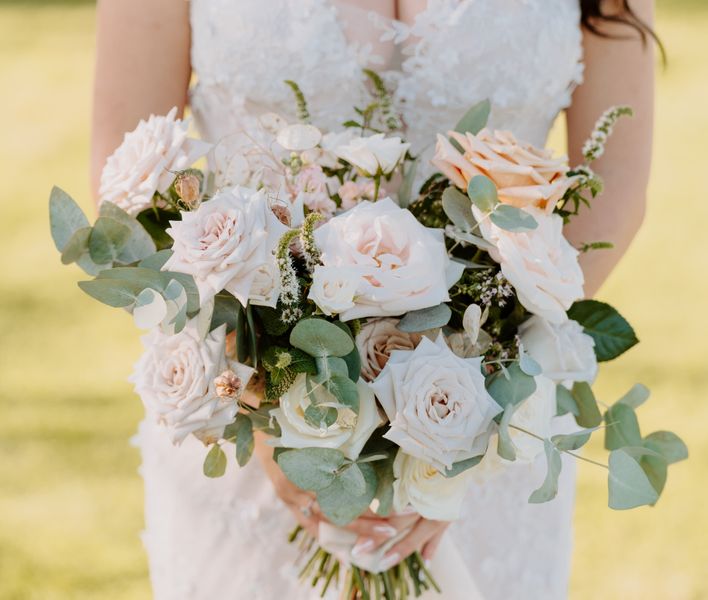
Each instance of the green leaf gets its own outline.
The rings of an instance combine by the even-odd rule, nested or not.
[[[122,308],[128,307],[132,305],[143,288],[130,281],[115,279],[97,279],[89,281],[79,281],[77,286],[90,296],[103,303],[113,307]]]
[[[568,317],[578,322],[595,341],[595,353],[598,361],[607,361],[616,358],[639,342],[634,331],[627,321],[612,307],[605,303],[594,300],[585,300],[574,303],[568,312]]]
[[[492,211],[499,202],[498,197],[497,189],[493,181],[484,175],[479,175],[472,178],[469,183],[467,189],[467,193],[472,203],[485,213]]]
[[[442,327],[448,324],[452,314],[450,307],[444,303],[431,307],[413,311],[407,312],[397,325],[398,330],[409,333],[414,333]]]
[[[479,464],[484,457],[484,455],[480,455],[475,457],[474,457],[453,463],[452,467],[450,469],[446,469],[443,473],[446,478],[450,478],[454,477]]]
[[[498,204],[490,215],[490,220],[497,226],[505,230],[512,232],[521,232],[533,230],[538,227],[538,223],[532,215],[521,209],[511,205],[505,204]]]
[[[156,252],[144,258],[139,262],[138,267],[156,271],[160,271],[164,265],[172,255],[173,251],[169,249],[165,249]]]
[[[510,404],[516,406],[525,400],[535,392],[537,386],[534,378],[524,373],[519,366],[517,362],[513,362],[505,371],[498,371],[487,379],[487,390],[494,400],[503,408]]]
[[[642,446],[658,453],[665,459],[668,464],[672,464],[688,458],[688,448],[678,435],[668,431],[658,431],[650,434],[644,438]]]
[[[236,458],[239,466],[243,467],[249,462],[254,450],[254,445],[253,424],[250,418],[246,415],[242,413],[237,413],[235,422],[236,448]]]
[[[304,418],[309,425],[315,428],[319,428],[326,430],[336,422],[338,417],[338,412],[334,407],[318,406],[315,404],[311,404],[304,410]]]
[[[521,352],[519,359],[519,365],[522,371],[526,374],[533,377],[537,376],[542,374],[542,368],[538,362],[534,359],[526,352]]]
[[[359,397],[357,385],[346,375],[334,375],[324,383],[325,388],[337,399],[339,403],[349,408],[356,413],[359,414]]]
[[[91,226],[83,212],[78,205],[68,194],[58,187],[54,187],[51,192],[49,200],[50,228],[52,237],[56,247],[59,252],[63,252],[66,245],[77,230]]]
[[[317,491],[325,488],[332,484],[338,471],[346,461],[344,454],[339,450],[326,448],[303,448],[283,451],[277,458],[278,464],[290,481],[302,489],[309,491]]]
[[[107,217],[99,217],[94,225],[88,240],[88,246],[91,259],[95,262],[99,264],[115,263],[130,238],[131,231],[127,226],[114,219]]]
[[[113,219],[129,229],[129,236],[117,257],[117,261],[123,264],[129,264],[143,259],[152,255],[156,252],[156,247],[151,237],[139,221],[131,216],[121,208],[110,202],[103,202],[100,207],[99,216]]]
[[[551,440],[558,450],[565,451],[572,451],[577,450],[584,446],[589,440],[593,432],[599,428],[594,428],[568,434],[559,434],[552,436]]]
[[[443,210],[453,224],[464,231],[469,231],[475,226],[476,220],[472,212],[470,198],[461,192],[455,186],[450,186],[443,191],[442,198],[442,202]]]
[[[560,453],[550,440],[544,439],[544,449],[547,461],[547,472],[546,477],[541,487],[534,491],[529,498],[529,503],[542,503],[550,501],[556,497],[558,490],[558,480],[562,466],[562,462]]]
[[[253,309],[251,304],[248,304],[246,308],[246,318],[249,340],[249,355],[251,363],[254,368],[258,368],[258,335],[253,315]]]
[[[291,362],[289,366],[296,373],[304,373],[314,375],[317,373],[317,367],[316,360],[304,351],[292,347],[289,351],[291,357]],[[344,360],[346,361],[346,356]]]
[[[419,159],[412,160],[405,171],[398,192],[398,205],[404,209],[408,207],[412,198],[413,187],[419,164]]]
[[[576,416],[576,417],[580,415],[580,410],[570,390],[568,390],[563,384],[558,384],[556,388],[556,395],[557,415],[560,416],[570,413]]]
[[[644,505],[652,505],[657,501],[659,494],[641,463],[645,452],[651,452],[642,448],[630,448],[626,447],[611,451],[609,458],[609,472],[608,476],[609,502],[610,509],[622,510]],[[652,465],[656,468],[656,460]]]
[[[352,494],[346,486],[341,476],[335,478],[333,482],[326,488],[317,491],[317,501],[325,517],[337,526],[345,526],[363,513],[369,506],[375,495],[377,488],[377,480],[375,471],[369,463],[357,465],[364,479],[365,485],[364,493],[357,496]]]
[[[375,497],[378,502],[375,512],[380,516],[387,516],[391,513],[393,502],[393,484],[394,480],[393,467],[393,463],[395,459],[395,452],[391,452],[388,458],[385,460],[372,463],[374,469],[377,477],[377,488],[375,493]]]
[[[79,261],[84,256],[88,254],[88,242],[92,227],[83,227],[76,230],[65,245],[61,255],[61,262],[64,264],[68,264]]]
[[[308,318],[297,323],[290,335],[290,344],[302,350],[315,357],[333,355],[331,356],[344,357],[354,349],[354,343],[350,335],[335,325],[323,319],[313,318]]]
[[[511,438],[508,427],[516,407],[516,405],[510,403],[506,405],[499,424],[497,452],[500,457],[510,461],[516,460],[516,449]]]
[[[605,448],[608,450],[614,450],[628,446],[642,446],[642,438],[637,418],[633,408],[626,404],[618,403],[608,409],[604,417],[606,425],[605,434]]]
[[[341,472],[339,476],[343,487],[345,490],[354,496],[360,496],[366,492],[366,483],[361,467],[356,463],[352,463]]]
[[[334,324],[347,333],[354,343],[354,347],[350,353],[343,357],[343,359],[347,366],[349,378],[355,383],[359,380],[361,371],[361,358],[352,333],[348,325],[340,321],[335,321]]]
[[[210,330],[215,329],[224,324],[227,324],[227,332],[238,330],[241,321],[245,322],[245,313],[242,306],[236,298],[229,293],[225,292],[221,292],[214,297],[214,306],[210,328]]]
[[[289,325],[281,320],[281,311],[270,307],[262,306],[254,306],[255,310],[266,333],[272,336],[278,337],[284,334],[289,329]]]
[[[618,400],[618,403],[627,405],[635,409],[637,408],[647,401],[650,395],[650,390],[645,386],[638,383],[633,386],[623,397]]]
[[[475,135],[487,125],[491,109],[491,104],[489,100],[483,100],[470,108],[455,126],[454,131],[464,134],[469,133]]]
[[[203,472],[207,477],[216,478],[223,476],[225,472],[227,463],[226,455],[218,444],[214,444],[206,456],[203,466]]]
[[[328,356],[326,357],[317,357],[315,360],[317,367],[317,374],[313,379],[318,383],[323,383],[330,379],[336,375],[348,377],[348,366],[342,358]]]
[[[600,412],[593,392],[589,384],[585,382],[577,382],[573,385],[572,394],[578,408],[579,413],[576,417],[576,421],[579,426],[587,428],[591,428],[596,427],[602,423],[602,416]]]

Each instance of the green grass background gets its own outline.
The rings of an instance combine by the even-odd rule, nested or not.
[[[2,260],[0,283],[0,599],[140,599],[149,597],[146,561],[138,536],[143,522],[138,452],[127,444],[143,411],[125,379],[139,351],[137,335],[127,315],[101,306],[82,294],[74,284],[81,274],[75,267],[62,267],[48,235],[46,200],[51,185],[58,182],[90,210],[87,168],[94,9],[91,2],[0,1],[0,116],[0,256]],[[618,306],[636,327],[644,342],[619,361],[605,367],[598,390],[609,402],[638,380],[652,387],[655,396],[640,412],[647,431],[668,425],[688,441],[692,459],[671,469],[667,490],[657,507],[616,514],[606,508],[604,473],[582,463],[580,470],[572,592],[572,599],[643,598],[694,600],[708,597],[708,516],[704,494],[708,494],[708,324],[706,319],[708,248],[708,202],[703,179],[708,171],[708,79],[704,63],[708,52],[708,14],[703,0],[666,0],[660,7],[658,28],[669,52],[669,69],[659,74],[656,151],[647,222],[632,250],[600,295]]]

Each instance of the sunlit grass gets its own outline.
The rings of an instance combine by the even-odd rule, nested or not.
[[[60,183],[89,209],[87,172],[93,11],[91,5],[28,7],[32,2],[0,4],[0,112],[5,118],[0,136],[0,194],[3,198],[0,237],[3,261],[0,288],[0,593],[1,599],[137,599],[149,597],[146,563],[138,535],[142,526],[142,485],[137,473],[138,453],[127,444],[142,413],[125,379],[138,353],[137,336],[127,316],[92,302],[74,286],[81,272],[61,266],[48,235],[46,199],[52,183]],[[704,138],[708,130],[708,83],[702,71],[707,48],[708,12],[662,18],[659,26],[670,55],[670,68],[659,79],[657,146],[649,216],[636,245],[600,295],[622,309],[644,341],[621,361],[606,368],[599,389],[609,402],[638,380],[652,386],[655,396],[640,412],[648,429],[667,423],[688,441],[693,458],[671,470],[667,492],[656,508],[616,514],[606,509],[604,473],[581,464],[572,598],[655,598],[688,600],[708,597],[708,547],[700,537],[708,528],[708,512],[702,509],[708,451],[708,409],[703,402],[708,393],[708,326],[703,312],[708,292],[706,277],[708,207],[698,182],[706,167]]]

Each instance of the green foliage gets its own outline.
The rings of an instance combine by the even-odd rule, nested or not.
[[[489,178],[483,175],[477,175],[470,180],[467,189],[468,196],[474,205],[482,211],[486,213],[494,210],[499,202],[498,198],[497,189],[493,181]]]
[[[547,473],[543,483],[538,489],[533,492],[529,498],[529,503],[542,503],[550,501],[556,497],[558,490],[558,480],[562,467],[562,463],[560,453],[550,440],[545,439],[544,442],[544,450],[547,462]]]
[[[532,395],[536,390],[537,386],[534,378],[524,373],[517,362],[513,362],[510,366],[503,370],[498,371],[486,379],[487,390],[492,397],[502,408],[506,409],[507,405],[518,405]]]
[[[668,464],[672,464],[684,460],[688,458],[688,449],[685,443],[675,434],[669,431],[658,431],[650,434],[643,439],[643,446],[659,454],[665,459]]]
[[[584,382],[576,382],[573,386],[571,393],[578,409],[578,413],[575,417],[577,424],[582,427],[589,428],[593,428],[599,426],[602,422],[602,416],[592,389],[588,383]]]
[[[277,458],[278,464],[288,479],[303,490],[316,492],[326,488],[333,483],[340,469],[347,462],[344,455],[340,450],[325,448],[305,448],[301,449],[286,450],[279,454]]]
[[[474,228],[476,220],[472,212],[470,198],[464,194],[456,187],[450,186],[445,189],[442,195],[442,206],[445,213],[454,225],[464,231],[468,232]]]
[[[556,385],[556,395],[557,415],[560,416],[571,413],[577,417],[580,413],[579,408],[570,390],[561,384]]]
[[[238,331],[241,327],[241,323],[245,321],[245,312],[241,304],[234,296],[227,292],[223,291],[215,296],[210,328],[211,331],[224,324],[227,326],[227,332]]]
[[[239,466],[243,467],[249,462],[254,450],[254,445],[253,422],[246,414],[238,413],[234,422],[233,427],[229,432],[229,437],[235,437],[236,453],[236,458]]]
[[[418,171],[419,159],[410,160],[410,164],[406,167],[404,167],[402,180],[397,195],[398,203],[401,208],[407,208],[411,202],[413,195],[413,188],[417,172]]]
[[[657,500],[666,479],[666,462],[661,455],[649,449],[633,447],[627,447],[614,450],[610,453],[609,462],[608,487],[609,491],[609,507],[618,510],[629,509],[644,505],[653,505]]]
[[[393,465],[395,458],[396,451],[394,450],[387,454],[386,459],[372,463],[377,479],[377,488],[375,494],[375,498],[378,502],[375,513],[381,516],[387,516],[391,513],[393,504],[393,484],[394,480]]]
[[[505,230],[513,232],[522,232],[536,229],[538,226],[536,219],[530,214],[519,208],[506,204],[499,203],[490,214],[490,220],[497,226]]]
[[[579,449],[585,445],[589,441],[592,434],[598,428],[594,428],[568,434],[559,434],[552,436],[551,441],[559,451],[574,451]]]
[[[214,444],[207,454],[203,466],[203,472],[205,476],[212,478],[217,478],[223,476],[226,470],[227,460],[226,456],[222,449],[218,444]]]
[[[623,397],[618,400],[618,403],[625,404],[635,409],[645,403],[648,399],[650,395],[650,390],[643,385],[638,383],[633,386]]]
[[[365,463],[361,464],[353,464],[343,469],[329,486],[316,492],[318,505],[326,518],[336,525],[345,526],[366,511],[375,496],[378,484],[375,471],[371,464]],[[359,473],[351,474],[347,472],[354,468],[358,470],[363,481],[363,487],[360,482]]]
[[[397,325],[398,329],[404,332],[411,333],[421,332],[432,329],[443,327],[449,323],[452,314],[449,306],[445,302],[435,306],[406,313]]]
[[[469,133],[475,135],[484,128],[487,124],[491,110],[491,102],[488,100],[483,100],[470,108],[455,126],[454,131],[464,134]]]
[[[314,357],[334,356],[341,357],[345,356],[353,350],[354,344],[350,335],[335,325],[323,319],[315,318],[308,318],[297,323],[290,335],[290,342],[293,346],[302,350]]]
[[[479,464],[484,457],[484,454],[477,456],[454,463],[450,469],[447,469],[442,473],[448,478],[454,477]]]
[[[504,411],[499,422],[499,427],[497,448],[497,452],[499,456],[507,460],[512,461],[516,460],[516,449],[511,438],[509,431],[509,424],[514,412],[516,408],[516,404],[510,403],[504,407]]]
[[[534,359],[526,352],[521,352],[519,356],[519,366],[524,373],[530,376],[534,377],[542,374],[542,369],[539,363]]]
[[[639,342],[633,329],[617,310],[605,303],[594,300],[584,300],[574,303],[568,312],[568,316],[582,325],[586,333],[595,340],[595,353],[598,361],[609,361],[619,356]]]
[[[109,202],[102,202],[99,213],[99,219],[103,217],[112,219],[129,229],[128,239],[125,241],[117,258],[117,261],[122,264],[129,264],[140,261],[152,255],[156,252],[156,246],[149,234],[139,222],[122,209],[114,204]]]
[[[604,418],[606,424],[605,435],[605,448],[608,450],[614,450],[628,446],[641,446],[642,442],[642,438],[637,417],[632,407],[626,404],[620,403],[616,403],[606,411]]]
[[[291,80],[287,80],[283,83],[290,87],[295,97],[297,112],[297,117],[300,122],[305,123],[310,123],[310,116],[307,105],[306,99],[302,91],[296,82]]]

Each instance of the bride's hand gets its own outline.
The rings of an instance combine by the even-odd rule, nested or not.
[[[430,520],[416,515],[415,523],[409,533],[395,544],[385,555],[382,564],[387,568],[394,566],[415,552],[420,551],[424,560],[428,561],[433,558],[445,531],[450,524],[450,521],[440,521]]]

